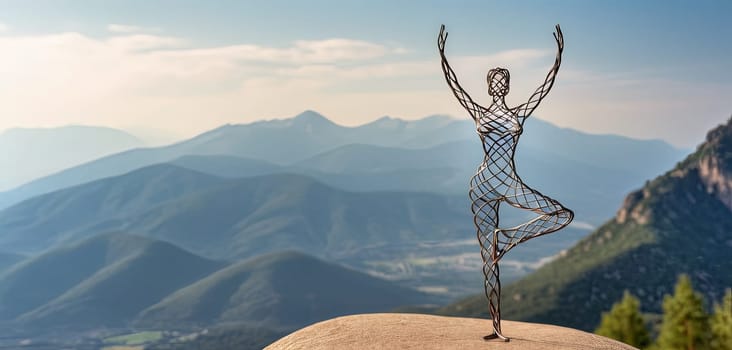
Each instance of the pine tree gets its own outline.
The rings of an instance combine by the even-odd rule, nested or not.
[[[594,333],[611,338],[639,348],[645,347],[650,344],[650,336],[640,312],[640,301],[626,290],[621,301],[614,304],[609,312],[603,313],[601,324]]]
[[[710,326],[712,333],[712,350],[732,350],[732,289],[728,289],[726,292],[721,304],[715,306],[715,310],[710,322]]]
[[[663,302],[663,319],[660,332],[657,341],[658,348],[666,350],[700,350],[709,348],[709,327],[708,316],[704,308],[704,301],[702,296],[693,290],[690,279],[687,275],[683,274],[678,279],[673,296],[666,295]]]

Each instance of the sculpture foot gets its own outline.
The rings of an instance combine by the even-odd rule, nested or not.
[[[499,339],[503,340],[505,342],[509,342],[510,340],[510,338],[506,337],[501,334],[494,332],[494,333],[483,337],[484,340],[489,341],[487,340]]]

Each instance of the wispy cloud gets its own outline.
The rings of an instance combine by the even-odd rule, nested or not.
[[[385,114],[409,118],[439,113],[465,117],[465,113],[453,98],[444,82],[437,55],[423,56],[397,43],[379,43],[343,38],[295,41],[283,46],[269,46],[246,43],[209,47],[197,46],[185,38],[155,34],[131,28],[115,28],[114,33],[104,39],[73,32],[25,36],[6,34],[0,38],[0,72],[0,129],[17,125],[53,125],[75,123],[155,127],[191,134],[224,123],[293,115],[305,109],[315,109],[350,125],[365,122]],[[643,137],[662,137],[683,141],[693,132],[700,141],[705,131],[730,113],[731,84],[687,84],[676,81],[644,78],[638,75],[584,71],[570,66],[562,69],[551,96],[537,111],[536,115],[562,125],[598,132],[614,132]],[[485,75],[490,68],[500,66],[511,69],[511,92],[507,98],[510,105],[521,104],[542,81],[553,61],[553,52],[548,50],[516,49],[482,55],[448,55],[461,83],[477,102],[488,103]],[[658,123],[665,118],[680,118],[686,115],[694,121],[682,130],[672,123]],[[679,100],[668,96],[685,96]]]
[[[160,30],[159,28],[151,27],[145,27],[132,25],[122,24],[110,24],[106,27],[108,31],[114,33],[129,34],[133,33],[150,32],[156,32]]]
[[[234,115],[249,115],[253,118],[315,107],[328,98],[322,89],[345,77],[352,79],[366,79],[370,75],[396,75],[406,71],[406,67],[380,66],[377,60],[401,56],[405,50],[397,46],[340,38],[294,41],[290,46],[278,47],[246,44],[201,48],[182,38],[150,34],[134,33],[137,29],[109,27],[117,32],[106,38],[97,38],[74,32],[28,36],[0,36],[0,52],[12,53],[0,56],[0,96],[5,102],[0,105],[0,114],[4,116],[0,128],[17,125],[33,117],[35,124],[52,124],[81,123],[117,125],[124,124],[145,125],[152,120],[163,126],[188,128],[197,131],[231,119]],[[190,123],[169,123],[181,118],[198,121]],[[267,113],[265,101],[276,100]],[[208,117],[211,124],[201,125],[200,118]],[[324,69],[321,75],[312,73]]]
[[[391,48],[383,45],[357,40],[337,38],[313,41],[295,41],[292,46],[283,48],[244,44],[209,48],[195,48],[184,50],[178,50],[158,53],[166,58],[178,59],[185,58],[223,60],[235,62],[241,61],[298,65],[302,64],[355,62],[369,60],[395,54],[399,54],[403,51],[399,48]]]

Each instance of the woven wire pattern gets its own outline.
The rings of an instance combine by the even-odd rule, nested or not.
[[[526,103],[513,108],[506,107],[505,97],[510,89],[510,74],[508,70],[500,67],[492,69],[487,74],[488,93],[494,100],[487,108],[474,102],[461,86],[445,55],[445,45],[448,33],[443,25],[438,36],[438,44],[444,76],[454,95],[475,121],[477,131],[484,150],[484,158],[470,182],[469,196],[483,262],[484,289],[488,302],[494,332],[484,338],[489,339],[498,338],[509,341],[502,333],[500,309],[501,289],[499,274],[499,260],[510,250],[517,245],[530,239],[562,229],[572,221],[575,214],[555,200],[526,185],[517,174],[514,159],[517,144],[522,133],[524,122],[547,95],[552,87],[561,63],[564,41],[560,26],[556,26],[554,37],[558,48],[555,61],[544,81],[534,92]],[[513,227],[499,227],[499,206],[503,203],[538,214],[533,219]]]

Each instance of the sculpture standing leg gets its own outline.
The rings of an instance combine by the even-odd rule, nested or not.
[[[500,231],[496,229],[491,234],[490,238],[485,240],[486,243],[491,242],[490,247],[482,246],[482,251],[484,263],[483,268],[484,278],[485,276],[484,289],[489,302],[489,310],[492,321],[493,329],[493,333],[484,337],[485,341],[498,338],[508,342],[510,340],[502,334],[501,329],[500,301],[501,295],[500,273],[498,262],[500,258],[498,248],[498,237]]]
[[[507,341],[509,339],[501,334],[500,299],[501,288],[499,276],[499,268],[498,263],[502,255],[502,247],[505,245],[499,240],[500,230],[497,229],[498,223],[498,207],[500,202],[496,200],[487,201],[483,199],[486,193],[480,191],[480,187],[476,185],[470,193],[472,201],[472,209],[474,216],[474,222],[476,226],[478,239],[481,247],[481,255],[483,262],[484,286],[485,294],[489,301],[489,311],[493,325],[493,333],[483,338],[487,340],[497,338]]]

